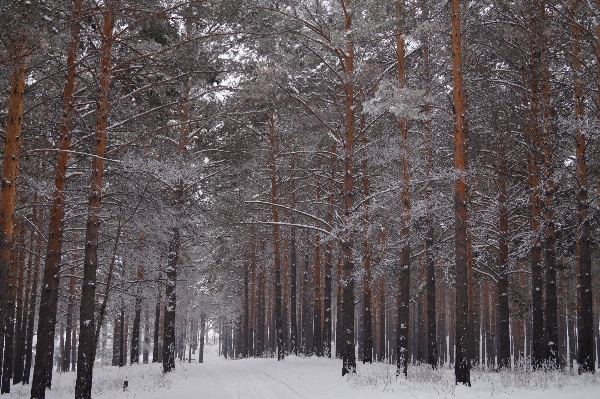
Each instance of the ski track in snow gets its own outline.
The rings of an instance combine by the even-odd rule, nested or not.
[[[102,365],[95,365],[92,398],[97,399],[193,399],[201,398],[218,399],[334,399],[407,398],[416,399],[445,398],[472,399],[476,398],[587,399],[600,399],[600,376],[569,377],[563,374],[507,374],[472,372],[473,388],[453,385],[453,371],[449,368],[439,371],[432,371],[425,366],[421,368],[409,367],[409,379],[395,377],[395,366],[383,364],[364,365],[358,362],[356,376],[341,378],[341,361],[334,359],[290,357],[278,363],[276,359],[263,359],[225,360],[217,356],[215,345],[208,345],[204,364],[177,362],[175,372],[163,376],[161,364],[126,366],[122,368]],[[74,397],[75,373],[55,373],[52,390],[47,391],[46,399],[69,399]],[[12,387],[11,398],[28,399],[30,394],[30,386],[17,385]],[[129,381],[129,389],[123,392],[123,380]]]

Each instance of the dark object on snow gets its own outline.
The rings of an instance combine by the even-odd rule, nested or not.
[[[128,382],[126,379],[123,383],[123,391],[126,391],[128,387]]]

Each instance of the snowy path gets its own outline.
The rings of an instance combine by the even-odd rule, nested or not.
[[[127,366],[123,368],[104,366],[96,367],[93,385],[93,398],[98,399],[128,398],[155,399],[233,399],[237,398],[252,399],[342,398],[346,399],[373,398],[414,398],[418,399],[439,398],[531,398],[535,399],[600,398],[600,378],[589,376],[582,377],[553,373],[472,373],[473,388],[454,386],[452,369],[432,371],[425,367],[419,368],[412,367],[409,372],[409,379],[395,379],[395,367],[383,364],[358,365],[358,373],[350,379],[341,377],[341,365],[339,360],[310,358],[290,357],[281,362],[271,359],[224,360],[209,353],[205,364],[177,363],[175,372],[168,375],[163,375],[159,364]],[[46,399],[73,398],[75,372],[55,375],[53,390],[47,392]],[[12,398],[29,398],[29,386],[13,386]],[[129,390],[123,391],[122,386],[125,379],[129,382]]]

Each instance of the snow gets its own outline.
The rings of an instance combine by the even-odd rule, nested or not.
[[[196,360],[192,363],[177,362],[175,372],[164,375],[160,364],[126,366],[122,368],[96,364],[94,370],[93,399],[135,398],[154,399],[174,398],[181,399],[209,398],[213,399],[240,398],[254,399],[321,398],[367,399],[372,398],[453,398],[468,399],[494,397],[499,398],[565,399],[576,397],[582,399],[600,397],[600,377],[590,375],[572,376],[556,372],[522,373],[503,373],[472,371],[472,387],[455,386],[452,368],[434,371],[425,366],[409,366],[409,379],[395,377],[395,365],[378,363],[370,365],[357,364],[357,374],[350,377],[341,377],[341,362],[336,359],[310,358],[291,356],[280,362],[271,358],[228,360],[217,357],[215,345],[206,345],[205,363],[198,364],[196,355],[192,355]],[[74,398],[75,373],[55,373],[52,390],[46,392],[46,399]],[[17,385],[12,387],[12,398],[30,398],[29,386]],[[123,391],[124,380],[128,380],[128,389]]]

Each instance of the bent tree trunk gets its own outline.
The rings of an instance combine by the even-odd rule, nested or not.
[[[98,265],[98,244],[102,195],[102,185],[108,111],[108,98],[110,86],[114,17],[111,0],[104,3],[99,83],[100,87],[97,102],[95,122],[94,151],[91,168],[91,178],[85,241],[84,262],[80,309],[80,330],[77,373],[75,392],[75,399],[91,399],[93,366],[95,354],[95,314],[94,310],[96,285],[96,273]]]

